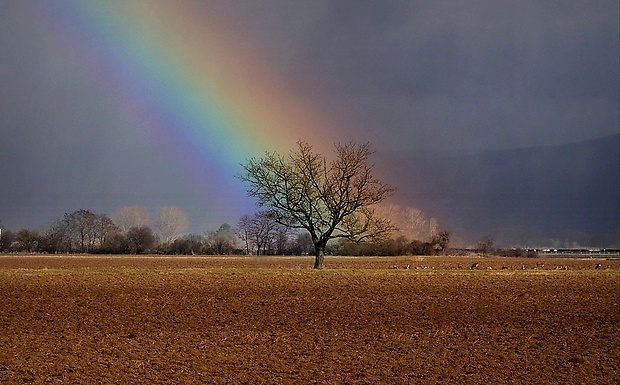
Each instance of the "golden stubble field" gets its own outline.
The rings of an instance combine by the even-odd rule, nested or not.
[[[71,384],[194,384],[199,383],[234,384],[620,384],[620,260],[525,259],[448,257],[326,258],[326,269],[313,271],[311,258],[195,257],[0,256],[0,383]],[[478,270],[468,270],[472,262],[479,263]],[[601,271],[593,268],[598,261],[603,264]]]

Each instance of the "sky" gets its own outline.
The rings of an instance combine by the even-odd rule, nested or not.
[[[236,223],[239,217],[255,209],[236,176],[247,159],[271,151],[288,152],[298,139],[308,141],[319,152],[330,153],[335,142],[369,142],[377,155],[433,157],[440,158],[521,148],[567,144],[620,134],[619,7],[618,1],[372,1],[320,0],[310,1],[220,0],[156,1],[0,0],[0,221],[6,228],[42,228],[53,219],[80,208],[111,214],[123,206],[142,205],[153,211],[161,205],[176,205],[188,211],[191,231],[198,232],[225,222]],[[413,179],[394,180],[398,192],[417,188]],[[417,208],[416,200],[403,203]]]

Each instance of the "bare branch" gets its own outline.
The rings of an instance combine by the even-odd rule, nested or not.
[[[248,195],[257,198],[257,205],[268,210],[269,214],[276,222],[292,228],[303,228],[308,230],[315,245],[317,260],[315,267],[322,265],[322,254],[328,241],[335,238],[348,238],[358,242],[370,239],[378,239],[392,231],[393,227],[389,221],[376,217],[372,207],[391,195],[394,189],[372,176],[373,166],[367,162],[371,153],[368,143],[359,145],[352,142],[345,144],[336,144],[334,160],[329,161],[322,155],[315,153],[311,145],[303,141],[298,141],[296,150],[291,152],[287,158],[275,153],[266,153],[262,159],[251,158],[244,166],[245,174],[238,177],[248,184]]]

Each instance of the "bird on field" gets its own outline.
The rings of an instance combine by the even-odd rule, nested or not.
[[[479,268],[478,267],[478,263],[473,263],[470,267],[471,270]]]
[[[600,270],[602,266],[600,265],[602,264],[598,263],[595,265],[595,269],[598,270]]]

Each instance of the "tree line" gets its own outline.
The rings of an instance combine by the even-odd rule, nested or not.
[[[287,155],[267,152],[263,158],[251,158],[243,167],[244,173],[237,177],[246,183],[248,195],[256,199],[259,211],[252,216],[243,216],[235,228],[225,223],[216,231],[203,235],[180,236],[187,227],[187,213],[175,206],[159,207],[156,224],[157,234],[147,225],[148,213],[138,207],[124,207],[113,218],[82,209],[65,215],[41,233],[25,229],[14,234],[5,231],[0,248],[10,251],[60,253],[74,252],[85,253],[142,253],[147,252],[189,254],[301,254],[314,253],[315,259],[314,268],[322,268],[325,253],[357,255],[384,255],[445,253],[449,247],[450,235],[448,231],[437,231],[437,220],[426,221],[420,210],[389,205],[383,202],[396,190],[373,176],[373,166],[368,160],[372,152],[368,144],[336,144],[331,158],[315,152],[307,142],[299,141],[296,148]]]
[[[63,253],[116,254],[213,255],[313,255],[314,247],[310,233],[289,228],[277,222],[263,210],[251,215],[243,215],[234,227],[225,222],[216,230],[198,234],[183,234],[187,226],[187,214],[181,208],[170,206],[158,209],[154,227],[151,226],[147,209],[140,206],[122,207],[112,216],[83,209],[65,214],[40,230],[25,228],[15,231],[4,228],[0,222],[0,253],[38,253],[59,254]],[[394,223],[401,223],[402,229],[394,230],[393,237],[371,242],[358,243],[347,239],[334,240],[327,245],[326,253],[330,255],[352,255],[357,256],[380,255],[432,255],[446,252],[449,242],[449,232],[437,231],[435,219],[426,220],[422,212],[414,208],[391,205],[381,208],[386,213],[394,213]]]

